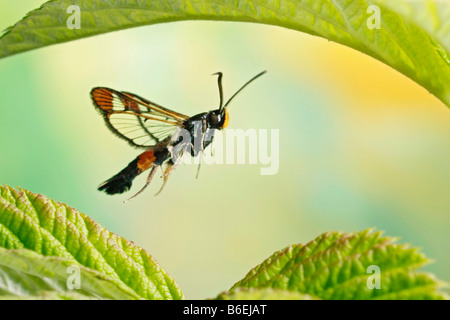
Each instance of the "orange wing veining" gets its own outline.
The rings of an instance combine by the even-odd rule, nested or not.
[[[110,90],[106,88],[94,88],[91,92],[92,99],[94,100],[96,106],[97,106],[102,110],[106,112],[111,112],[113,109],[113,92]]]
[[[102,87],[92,88],[91,97],[95,107],[103,117],[108,128],[116,135],[120,138],[126,140],[131,146],[144,148],[156,145],[172,134],[175,127],[181,125],[187,116],[172,111],[143,98],[128,92],[120,92],[113,89]]]

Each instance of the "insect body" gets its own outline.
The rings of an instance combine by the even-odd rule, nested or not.
[[[208,112],[204,112],[191,117],[178,113],[131,93],[118,91],[103,87],[94,88],[91,92],[91,97],[96,108],[104,118],[106,125],[115,135],[125,140],[131,145],[145,150],[124,169],[114,176],[100,185],[97,189],[111,195],[125,192],[131,188],[132,182],[140,173],[150,170],[146,183],[143,188],[128,201],[140,194],[150,183],[158,168],[165,166],[163,177],[164,179],[163,188],[170,174],[180,161],[183,154],[188,151],[194,157],[198,156],[212,141],[215,130],[220,130],[228,126],[229,116],[227,110],[227,106],[238,93],[251,82],[265,73],[265,70],[248,81],[224,104],[223,102],[222,73],[217,72],[220,101],[219,108]]]

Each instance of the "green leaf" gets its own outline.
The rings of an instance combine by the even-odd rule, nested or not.
[[[81,273],[83,295],[104,298],[115,298],[128,299],[132,298],[155,299],[182,299],[183,295],[171,277],[163,271],[157,263],[147,252],[121,237],[110,232],[85,215],[68,206],[24,190],[18,191],[6,186],[0,188],[0,247],[6,248],[0,251],[0,293],[7,295],[37,295],[39,291],[55,291],[54,288],[59,288],[59,292],[68,291],[65,282],[70,275],[67,271],[70,266],[79,266]],[[16,286],[17,290],[12,290],[10,284],[22,279]],[[51,281],[51,286],[45,286]]]
[[[10,250],[4,248],[0,248],[0,299],[11,299],[12,296],[16,299],[33,299],[37,297],[41,299],[92,299],[96,298],[117,299],[142,299],[133,290],[125,286],[121,282],[114,278],[108,277],[96,271],[75,263],[69,259],[54,257],[46,257],[26,249]],[[76,275],[79,276],[80,284],[79,290],[74,288],[70,289],[67,282],[72,283],[71,276],[75,275],[75,272],[80,272]]]
[[[444,285],[428,273],[415,271],[430,261],[415,248],[396,243],[394,238],[382,236],[381,232],[373,232],[371,229],[356,233],[344,233],[334,232],[326,233],[305,245],[297,244],[276,252],[248,273],[245,278],[238,282],[226,293],[221,295],[230,296],[238,294],[237,290],[256,288],[267,288],[291,291],[322,299],[445,299],[446,295],[438,290]],[[373,268],[378,268],[378,274]],[[379,284],[379,288],[372,286]]]
[[[50,200],[43,196],[5,186],[0,188],[0,299],[62,299],[66,300],[95,299],[182,299],[183,295],[174,282],[145,251],[122,238],[109,232],[87,216],[63,204]],[[441,289],[445,284],[437,280],[432,275],[416,270],[430,261],[418,249],[396,243],[396,239],[383,236],[381,232],[366,231],[351,233],[328,232],[305,245],[297,244],[276,252],[252,270],[229,290],[219,295],[216,299],[231,300],[294,299],[298,300],[325,299],[447,299]],[[77,278],[79,287],[73,287]]]
[[[29,13],[26,17],[11,28],[0,39],[0,58],[33,49],[122,29],[165,22],[188,20],[213,20],[251,22],[279,26],[304,32],[346,45],[369,55],[389,65],[418,83],[427,89],[450,107],[450,6],[448,2],[436,0],[411,1],[403,0],[292,0],[288,1],[262,0],[237,1],[233,0],[198,0],[194,1],[176,0],[169,1],[161,0],[85,0],[54,0],[46,3],[40,8]],[[81,8],[81,29],[68,29],[66,23],[71,14],[67,12],[67,8],[75,4]],[[367,10],[371,4],[380,7],[380,28],[368,28],[367,23],[375,13]]]
[[[231,292],[225,292],[219,295],[216,299],[219,300],[317,300],[319,298],[293,291],[273,289],[269,288],[255,289],[257,288],[239,288]]]
[[[9,295],[0,296],[0,300],[94,300],[94,298],[91,298],[74,292],[72,293],[61,293],[50,291],[51,292],[46,291],[42,291],[37,293],[39,294],[35,296],[12,296],[14,295],[7,296]]]

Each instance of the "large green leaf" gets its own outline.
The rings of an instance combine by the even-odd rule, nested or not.
[[[147,252],[121,237],[110,232],[85,215],[68,206],[27,191],[18,191],[8,187],[0,187],[0,247],[5,248],[0,251],[0,293],[11,295],[35,296],[40,291],[51,291],[55,288],[59,288],[56,292],[70,292],[65,285],[65,281],[70,275],[66,270],[71,266],[79,266],[81,273],[83,295],[104,298],[181,299],[183,295],[171,277],[163,271],[157,263]]]
[[[268,288],[239,288],[230,292],[225,292],[219,295],[216,299],[219,300],[318,300],[319,298],[304,294],[294,291],[274,289]]]
[[[245,278],[235,284],[229,291],[222,294],[218,298],[239,296],[240,290],[253,288],[258,289],[267,288],[292,291],[311,297],[323,299],[445,299],[446,295],[438,290],[444,284],[439,282],[430,274],[416,271],[417,268],[428,262],[427,258],[416,249],[405,245],[395,243],[395,239],[382,236],[381,232],[374,232],[370,229],[361,232],[344,234],[337,232],[326,233],[305,245],[293,245],[275,253],[248,273]],[[374,268],[379,268],[378,279],[373,278],[376,276]],[[372,286],[378,283],[380,288]]]
[[[415,1],[399,0],[293,0],[288,1],[268,0],[250,0],[246,1],[226,0],[173,0],[169,1],[161,0],[54,0],[46,3],[39,9],[31,12],[0,38],[0,58],[33,49],[122,29],[165,22],[188,20],[214,20],[252,22],[279,26],[301,31],[337,42],[361,51],[391,66],[423,86],[450,107],[450,5],[448,1],[430,0]],[[66,22],[69,16],[66,8],[75,4],[81,8],[81,29],[67,29]],[[368,10],[370,5],[376,5],[380,10],[380,28],[369,29],[367,23],[375,13]]]
[[[44,299],[92,299],[96,298],[111,299],[143,299],[131,289],[115,278],[108,277],[99,272],[74,263],[74,260],[56,257],[45,257],[27,249],[8,250],[0,247],[0,299],[10,299],[14,297],[18,299],[33,299],[37,298]],[[79,277],[79,288],[74,287],[72,277],[74,276]]]
[[[144,250],[105,229],[93,220],[69,207],[28,191],[18,191],[8,187],[0,187],[0,299],[179,299],[184,297],[174,282]],[[370,230],[351,233],[328,232],[305,245],[293,245],[276,252],[252,270],[229,290],[219,295],[217,299],[233,299],[244,300],[267,299],[441,299],[447,298],[441,290],[443,283],[437,280],[430,274],[416,270],[429,261],[418,249],[396,243],[395,239]],[[73,276],[77,276],[79,287],[73,288]],[[378,274],[372,274],[374,265],[379,270]],[[370,286],[380,284],[379,288]]]

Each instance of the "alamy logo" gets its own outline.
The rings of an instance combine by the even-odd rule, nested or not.
[[[189,131],[184,129],[178,129],[172,137],[172,141],[177,141],[171,149],[172,160],[177,164],[181,163],[188,164],[243,164],[260,165],[260,175],[274,175],[278,173],[279,167],[279,129],[271,129],[270,132],[266,129],[249,129],[245,130],[241,129],[228,129],[224,131],[213,129],[209,129],[202,134],[202,129],[199,125],[194,131],[194,136],[192,137]],[[205,146],[209,146],[210,150],[206,150]]]
[[[372,275],[368,277],[367,281],[367,285],[368,289],[381,289],[381,274],[380,267],[376,265],[370,265],[367,269],[366,271],[369,275],[369,273],[373,273]]]
[[[367,20],[367,27],[370,29],[380,29],[381,27],[381,11],[379,6],[375,5],[369,5],[367,9],[367,13],[371,13],[372,14]]]
[[[66,22],[67,28],[70,29],[81,29],[81,11],[79,6],[75,5],[72,5],[68,7],[66,12],[72,15],[68,17],[68,18]]]
[[[67,287],[69,290],[80,289],[81,287],[81,276],[80,267],[76,265],[73,265],[68,267],[66,273],[70,274],[70,275],[67,279],[66,283]]]

